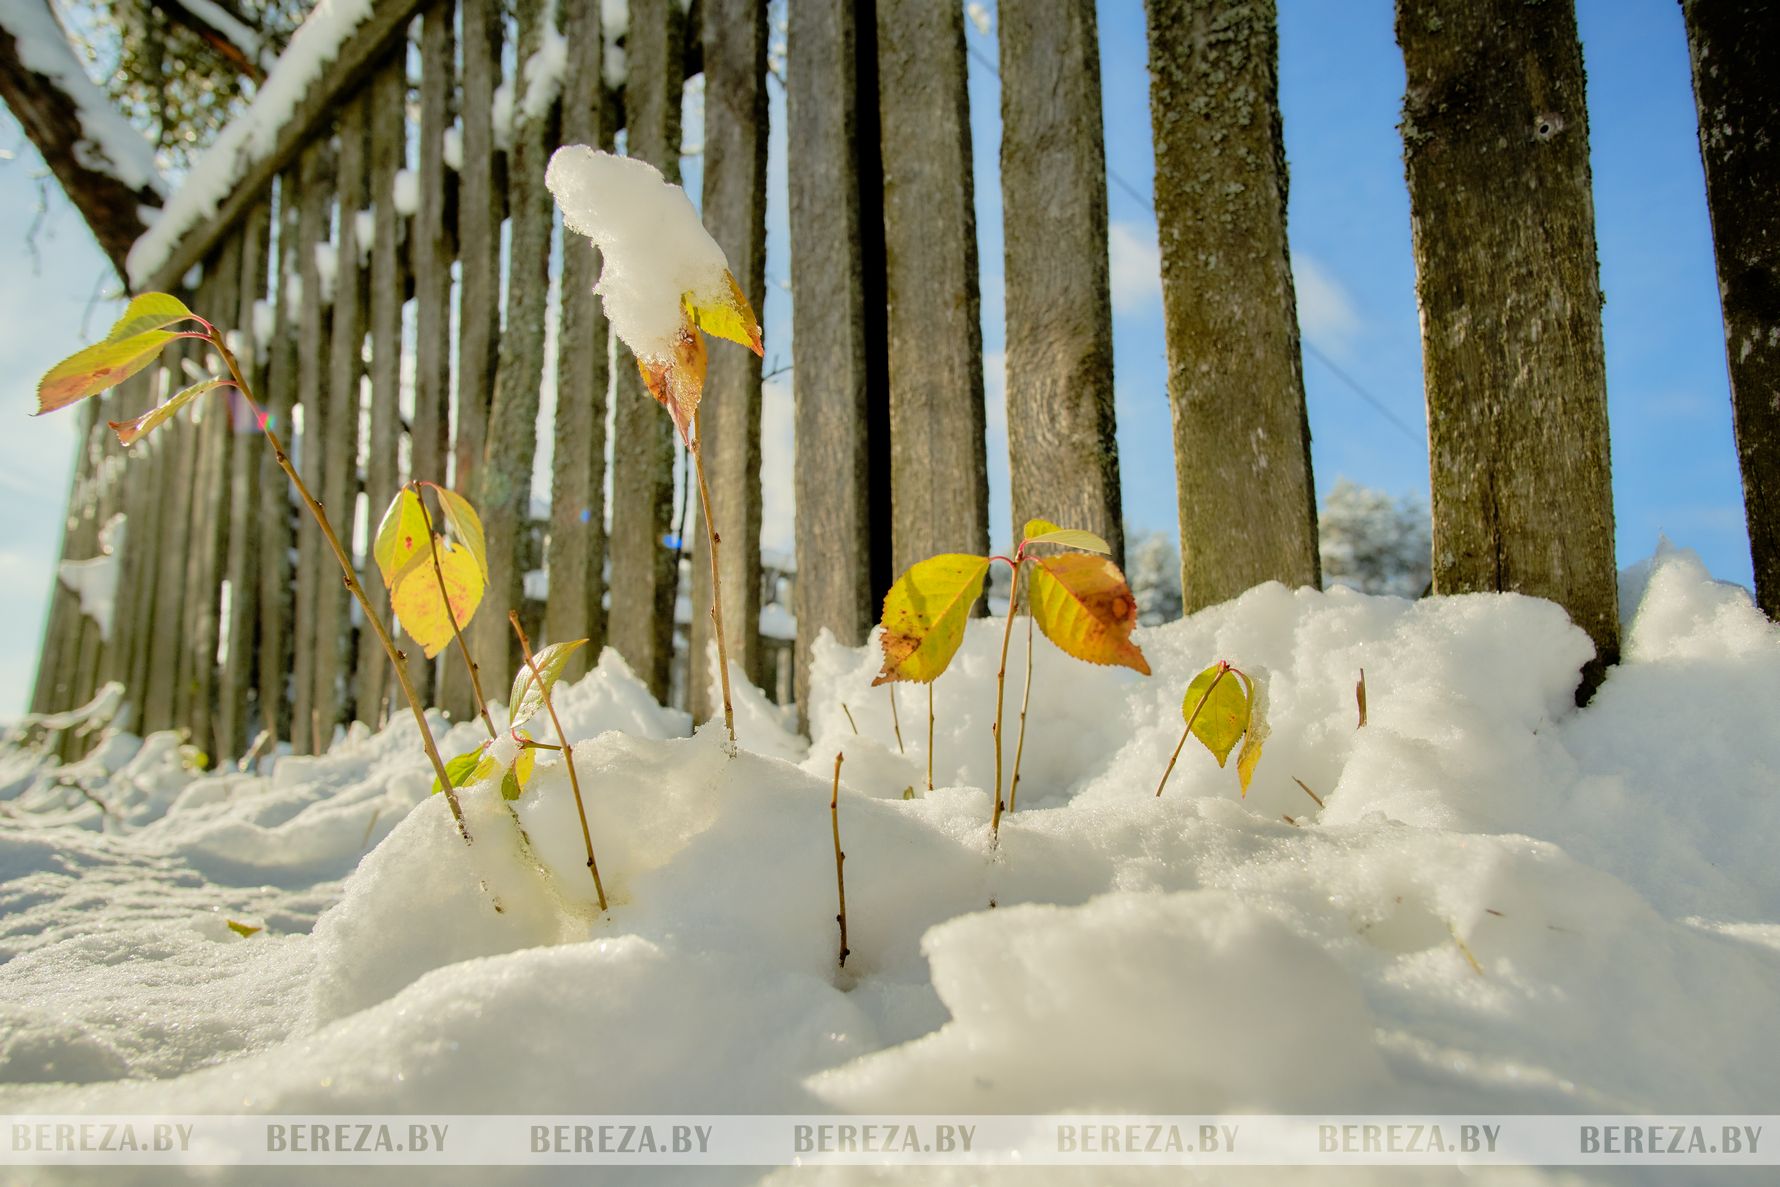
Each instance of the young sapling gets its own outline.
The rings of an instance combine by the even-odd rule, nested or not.
[[[1269,730],[1265,716],[1265,683],[1221,660],[1196,675],[1187,688],[1182,705],[1185,727],[1154,793],[1159,798],[1189,736],[1197,736],[1222,768],[1239,740],[1243,743],[1237,765],[1241,791],[1244,798]]]
[[[450,788],[447,772],[406,669],[405,659],[364,593],[350,557],[323,508],[293,465],[268,416],[260,408],[221,330],[166,293],[145,293],[134,298],[103,341],[78,352],[53,367],[40,381],[38,415],[54,411],[112,388],[150,365],[168,343],[183,339],[205,342],[223,363],[228,376],[210,376],[192,384],[139,416],[120,422],[108,422],[123,446],[130,447],[205,393],[223,388],[234,388],[272,449],[276,461],[298,492],[340,566],[346,588],[352,593],[389,659],[419,728],[423,747],[439,778],[446,783],[447,801],[458,832],[467,844],[471,839],[459,801]],[[168,330],[168,326],[195,321],[202,330]]]

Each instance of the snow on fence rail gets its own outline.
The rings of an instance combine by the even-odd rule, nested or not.
[[[750,298],[764,302],[768,36],[763,0],[705,0],[689,19],[679,0],[601,4],[522,0],[322,0],[241,120],[223,134],[128,257],[134,287],[167,289],[242,337],[250,379],[363,564],[373,519],[410,477],[447,482],[479,503],[490,532],[490,629],[471,632],[485,686],[501,689],[514,661],[498,610],[517,605],[534,634],[613,645],[661,700],[683,685],[696,718],[709,714],[703,669],[710,581],[693,577],[678,649],[673,439],[591,293],[599,262],[577,238],[564,245],[559,301],[549,300],[553,213],[542,170],[557,143],[614,144],[678,177],[682,83],[689,70],[705,76],[702,215]],[[948,0],[803,0],[785,7],[797,515],[794,645],[759,627],[785,621],[760,558],[761,368],[745,351],[712,356],[705,455],[718,507],[732,653],[759,683],[803,701],[816,636],[860,644],[896,571],[934,551],[988,552],[984,393],[963,6]],[[262,731],[314,753],[346,722],[382,720],[392,683],[374,646],[364,646],[331,558],[240,411],[216,402],[135,447],[125,466],[104,421],[145,407],[183,366],[175,353],[88,409],[62,556],[96,556],[101,526],[124,515],[116,608],[107,634],[57,590],[31,710],[67,710],[120,681],[142,731],[183,726],[211,756],[240,755]],[[1286,254],[1274,19],[1269,7],[1232,9],[1216,55],[1194,54],[1185,0],[1157,0],[1149,21],[1164,296],[1189,611],[1267,578],[1314,582],[1318,571],[1296,316]],[[1007,245],[1009,442],[1015,512],[1056,516],[1122,542],[1112,395],[1104,153],[1094,0],[1002,0],[1000,62]],[[1593,523],[1526,458],[1466,454],[1519,408],[1487,396],[1466,408],[1430,400],[1453,469],[1488,474],[1500,505],[1460,543],[1494,532],[1495,586],[1545,594],[1570,607],[1613,603],[1562,574],[1510,571],[1518,558],[1611,548],[1611,536],[1551,542],[1566,526],[1515,509],[1560,506]],[[1485,211],[1428,209],[1415,247],[1424,282],[1464,288],[1467,260],[1439,246],[1478,227],[1537,222],[1510,192]],[[531,490],[548,324],[556,321],[550,491]],[[472,711],[462,670],[409,657],[418,688],[457,717]],[[1526,88],[1579,55],[1573,26],[1553,27],[1522,78],[1491,85]],[[1591,432],[1606,425],[1599,377],[1582,377],[1565,414]],[[1435,490],[1436,537],[1478,516]],[[1480,136],[1488,171],[1504,169],[1487,119],[1450,134]],[[1410,60],[1429,77],[1461,77],[1467,63]],[[1588,621],[1603,656],[1616,646],[1617,623]],[[1411,182],[1445,190],[1433,157]],[[1569,349],[1549,332],[1524,351]]]

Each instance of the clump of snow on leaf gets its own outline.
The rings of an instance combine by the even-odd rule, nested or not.
[[[614,331],[639,359],[668,360],[686,322],[684,299],[690,293],[694,304],[723,304],[730,298],[727,258],[699,221],[699,214],[681,187],[667,182],[655,167],[639,159],[613,155],[582,146],[567,146],[554,153],[545,177],[570,229],[589,237],[601,253],[603,268],[597,288]]]

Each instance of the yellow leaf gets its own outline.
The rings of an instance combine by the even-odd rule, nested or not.
[[[1220,662],[1199,673],[1189,685],[1183,699],[1182,716],[1191,723],[1191,731],[1215,757],[1220,767],[1224,766],[1231,751],[1247,729],[1249,714],[1249,699],[1228,665]]]
[[[1073,657],[1095,664],[1126,666],[1148,676],[1150,669],[1140,649],[1129,638],[1138,621],[1136,602],[1120,570],[1108,559],[1078,552],[1031,558],[1027,602],[1037,625],[1054,644]]]
[[[201,320],[177,298],[167,293],[152,292],[139,295],[132,299],[124,312],[108,333],[105,342],[116,342],[147,331],[162,329],[183,320]]]
[[[166,344],[181,337],[201,337],[195,334],[162,330],[150,330],[116,340],[108,340],[79,351],[60,362],[43,376],[38,387],[39,408],[36,415],[54,411],[117,385],[152,363]]]
[[[1111,554],[1111,547],[1099,535],[1080,529],[1064,529],[1049,521],[1038,519],[1029,520],[1024,531],[1024,544],[1051,544],[1087,550],[1107,555]]]
[[[210,378],[188,387],[154,408],[133,419],[125,421],[107,421],[108,425],[116,434],[122,446],[128,447],[171,418],[183,407],[205,393],[217,387],[227,385],[230,381],[218,378]]]
[[[229,929],[241,937],[246,938],[258,933],[264,929],[260,926],[250,925],[231,919],[225,919],[225,923]]]
[[[703,340],[688,318],[675,342],[670,356],[667,360],[638,358],[637,363],[643,381],[653,397],[668,411],[683,441],[690,449],[693,420],[700,402],[707,363]]]
[[[480,568],[467,549],[457,544],[438,541],[440,566],[449,600],[449,614],[430,560],[425,565],[412,563],[398,575],[391,591],[391,604],[404,629],[423,649],[428,658],[435,657],[454,636],[452,620],[461,628],[473,615],[483,595],[485,583]]]
[[[488,571],[484,528],[476,511],[467,499],[455,492],[436,485],[434,487],[449,524],[458,541],[466,547],[474,558],[486,581]]]
[[[516,727],[545,708],[544,693],[554,687],[572,654],[590,640],[583,638],[562,643],[551,644],[539,650],[533,656],[538,672],[543,676],[543,686],[539,685],[530,665],[521,663],[517,671],[509,700],[510,727]]]
[[[700,328],[713,336],[729,340],[749,348],[758,356],[764,357],[760,326],[749,303],[732,274],[725,270],[724,277],[729,293],[729,298],[702,305],[697,303],[693,293],[683,294],[683,303],[688,313]]]
[[[518,754],[512,767],[504,774],[501,789],[503,798],[510,801],[518,799],[535,766],[536,750],[530,747],[523,747]],[[530,737],[521,731],[521,737]]]
[[[1238,772],[1243,796],[1245,797],[1265,741],[1270,732],[1265,716],[1266,702],[1266,688],[1264,680],[1257,680],[1245,673],[1237,672],[1247,685],[1249,706],[1247,726],[1238,758]]]
[[[398,579],[413,565],[423,565],[430,571],[428,518],[418,495],[408,487],[398,492],[381,520],[374,539],[373,554],[386,588],[392,588]]]
[[[990,561],[985,557],[963,554],[943,554],[915,564],[897,580],[885,598],[882,617],[884,666],[874,685],[901,680],[928,683],[942,674],[961,644],[970,609],[982,593]]]

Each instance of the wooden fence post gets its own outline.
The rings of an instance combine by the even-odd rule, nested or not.
[[[258,687],[261,725],[275,739],[290,741],[306,736],[292,714],[294,613],[300,580],[290,552],[298,534],[292,487],[269,448],[259,449],[261,493],[259,523],[261,542],[258,603],[259,667]],[[290,449],[296,446],[293,421],[299,383],[298,333],[306,315],[296,289],[303,277],[299,251],[301,215],[311,204],[307,196],[300,200],[298,171],[292,168],[278,177],[279,237],[273,293],[275,317],[262,410]]]
[[[1295,300],[1285,228],[1287,180],[1277,96],[1277,35],[1273,0],[1147,0],[1152,122],[1156,151],[1155,185],[1177,478],[1184,604],[1188,612],[1234,597],[1257,583],[1275,579],[1294,586],[1320,584],[1315,507]]]
[[[1619,635],[1605,375],[1582,57],[1571,0],[1528,6],[1506,0],[1398,0],[1396,28],[1407,71],[1402,130],[1413,226],[1429,420],[1433,527],[1433,581],[1435,593],[1510,590],[1556,600],[1594,641],[1597,656],[1584,679],[1584,696],[1618,655]]]
[[[544,635],[553,642],[585,637],[591,643],[571,656],[563,678],[575,680],[596,663],[604,643],[605,471],[609,328],[601,301],[592,292],[600,271],[598,252],[586,238],[564,229],[550,528],[547,565],[550,578]],[[614,122],[602,76],[602,40],[599,5],[572,4],[564,14],[567,49],[563,87],[562,142],[611,149]]]
[[[767,71],[767,6],[764,0],[707,0],[703,6],[705,101],[702,219],[727,257],[734,276],[759,315],[764,313],[765,287],[768,120]],[[720,343],[711,351],[701,411],[702,448],[721,546],[719,552],[728,658],[753,681],[761,682],[759,620],[761,592],[761,360],[750,352]],[[689,702],[694,722],[706,720],[720,710],[720,694],[710,678],[712,588],[704,533],[691,521],[687,530],[693,555],[688,677]]]
[[[300,207],[296,248],[300,299],[296,320],[298,331],[296,397],[303,419],[295,460],[307,485],[318,490],[323,472],[321,462],[327,410],[325,397],[328,360],[325,350],[326,311],[317,250],[328,241],[328,217],[334,194],[326,179],[333,173],[333,156],[322,143],[303,149],[298,200]],[[305,510],[297,515],[298,551],[292,637],[293,702],[291,742],[298,753],[314,753],[326,740],[318,738],[314,677],[318,650],[317,599],[326,545],[312,517]]]
[[[894,564],[898,572],[938,552],[985,553],[989,543],[978,263],[962,6],[942,0],[877,0],[877,33],[887,281]]]
[[[1722,301],[1736,434],[1757,601],[1770,618],[1780,620],[1780,377],[1780,241],[1780,213],[1774,202],[1780,171],[1780,85],[1772,64],[1772,48],[1780,34],[1780,11],[1755,0],[1684,0],[1703,163]]]
[[[1112,544],[1116,561],[1123,564],[1123,532],[1115,419],[1106,183],[1097,28],[1093,0],[1002,0],[998,10],[1002,116],[1001,181],[1005,231],[1007,422],[1014,531],[1034,516],[1096,532]]]
[[[630,352],[620,346],[614,412],[610,617],[607,638],[658,700],[668,699],[677,578],[673,551],[664,544],[672,522],[674,445],[671,420],[646,392]],[[677,0],[636,0],[630,5],[627,57],[626,117],[628,154],[654,164],[669,182],[679,181],[680,109],[682,86],[682,16]]]

